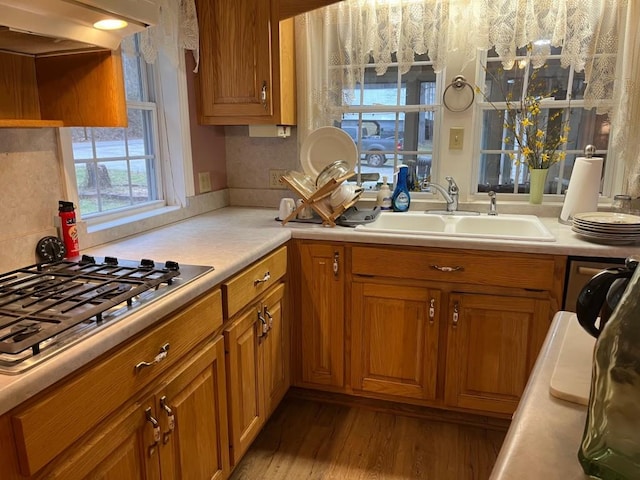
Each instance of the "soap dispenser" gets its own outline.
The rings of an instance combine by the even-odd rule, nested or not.
[[[392,193],[388,185],[386,176],[383,176],[383,182],[377,194],[376,201],[376,205],[382,210],[391,210],[392,206],[391,197],[392,199]]]
[[[407,184],[408,169],[408,165],[400,165],[397,174],[397,182],[392,197],[392,210],[398,212],[405,212],[409,210],[410,202],[410,196]]]

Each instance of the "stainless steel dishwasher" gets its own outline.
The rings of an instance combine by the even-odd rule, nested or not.
[[[607,268],[624,265],[624,259],[610,258],[570,257],[569,258],[565,282],[565,290],[562,310],[575,312],[577,297],[584,286],[594,275]]]

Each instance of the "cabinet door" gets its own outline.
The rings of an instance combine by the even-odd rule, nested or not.
[[[353,282],[351,343],[352,347],[352,382],[354,389],[383,394],[420,399],[435,399],[438,355],[438,321],[440,309],[440,291],[421,287]]]
[[[97,428],[95,435],[85,438],[47,465],[38,473],[37,478],[58,478],[68,480],[90,479],[95,480],[109,480],[132,479],[160,480],[159,445],[155,440],[154,431],[151,421],[155,421],[157,415],[155,410],[153,397],[149,396],[122,408],[104,424]],[[146,415],[148,409],[153,420],[148,419]]]
[[[226,358],[227,388],[229,411],[231,464],[235,465],[245,452],[265,422],[266,415],[264,403],[264,397],[262,356],[260,350],[260,343],[262,335],[262,329],[259,317],[262,314],[259,303],[239,314],[229,327],[224,331]]]
[[[224,340],[220,336],[177,373],[156,396],[156,406],[162,433],[160,452],[162,479],[223,479],[227,477],[230,469],[229,463],[226,385],[224,363]]]
[[[344,263],[344,247],[328,244],[300,244],[301,262],[301,317],[299,326],[300,330],[301,382],[303,386],[321,385],[342,387],[344,383],[344,281],[345,270]]]
[[[273,111],[272,99],[271,50],[271,2],[267,0],[197,0],[201,58],[198,77],[198,84],[200,116],[203,123],[209,123],[206,117],[217,117],[270,116]]]
[[[289,367],[289,331],[288,320],[284,303],[285,285],[281,284],[273,289],[261,303],[263,316],[270,326],[268,334],[263,337],[261,347],[264,364],[264,374],[265,404],[267,415],[271,414],[281,401],[289,387],[290,382]]]
[[[543,299],[474,294],[452,294],[449,299],[445,403],[452,406],[507,414],[514,413],[550,322],[550,301]]]

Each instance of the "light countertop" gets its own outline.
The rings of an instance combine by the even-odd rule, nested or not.
[[[516,252],[618,258],[624,258],[631,254],[640,255],[640,247],[600,245],[579,240],[567,226],[559,224],[556,219],[542,219],[556,238],[556,242],[541,242],[505,241],[434,237],[425,235],[372,234],[346,227],[329,228],[318,225],[290,223],[285,226],[276,221],[277,211],[270,209],[228,207],[201,215],[164,227],[90,249],[86,253],[100,257],[106,255],[129,259],[151,258],[157,261],[173,260],[183,264],[206,265],[214,266],[215,270],[202,276],[141,310],[128,316],[126,322],[116,323],[21,375],[0,375],[0,415],[127,339],[143,330],[188,302],[212,288],[292,238],[316,240],[423,246],[450,248],[509,251]]]
[[[584,474],[578,461],[577,454],[582,437],[586,418],[586,406],[560,399],[550,393],[550,383],[557,360],[561,353],[565,333],[571,324],[578,321],[572,312],[558,312],[555,317],[510,427],[489,480],[538,480],[542,479],[583,480],[591,478]]]

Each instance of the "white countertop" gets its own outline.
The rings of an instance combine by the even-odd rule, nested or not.
[[[182,264],[213,265],[215,270],[193,281],[142,310],[127,317],[126,322],[116,323],[23,374],[14,376],[0,375],[0,415],[92,360],[223,281],[293,237],[316,240],[441,247],[600,257],[623,258],[631,254],[640,255],[640,247],[600,245],[579,240],[567,226],[559,224],[556,219],[543,219],[544,223],[556,237],[557,242],[537,242],[482,240],[463,238],[447,238],[422,235],[372,234],[346,227],[327,228],[320,225],[293,223],[283,226],[275,220],[277,212],[272,209],[230,207],[211,212],[167,226],[84,251],[95,256],[113,256],[130,259],[150,258],[157,261],[174,260]]]
[[[497,459],[490,480],[557,480],[583,480],[591,478],[584,474],[578,461],[577,454],[582,437],[586,418],[586,406],[557,398],[550,393],[550,381],[563,344],[564,334],[571,322],[577,322],[575,314],[568,312],[558,312],[555,316],[546,339]]]

